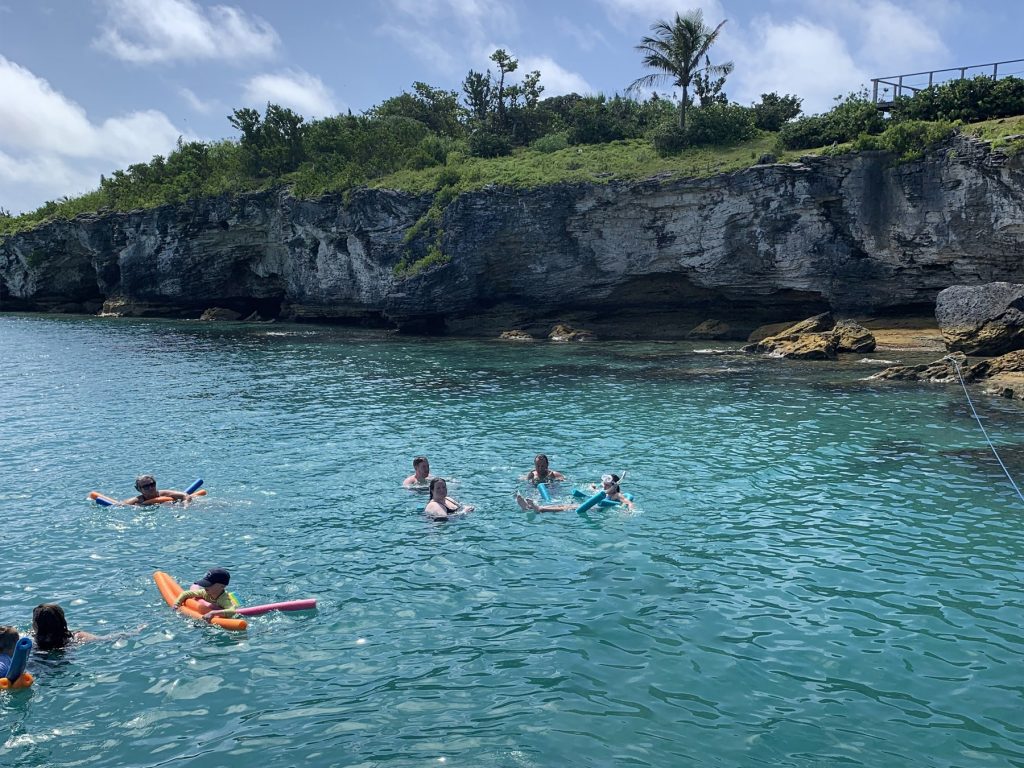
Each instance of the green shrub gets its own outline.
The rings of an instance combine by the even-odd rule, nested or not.
[[[949,138],[955,131],[955,125],[947,121],[938,122],[916,121],[904,121],[892,124],[880,134],[872,136],[864,134],[855,141],[853,148],[857,150],[887,150],[897,155],[902,162],[921,158],[927,149]]]
[[[755,133],[753,114],[751,109],[735,104],[712,104],[689,111],[687,118],[688,124],[686,137],[692,145],[731,145],[751,138]]]
[[[902,96],[896,99],[891,111],[894,120],[938,120],[974,122],[995,118],[1024,114],[1024,80],[1014,77],[995,80],[988,76],[979,76],[974,78],[955,80],[917,92],[912,96]]]
[[[505,156],[511,154],[512,149],[510,141],[506,136],[483,129],[479,129],[471,134],[468,141],[470,153],[474,156],[479,157],[491,158]]]
[[[845,99],[840,99],[835,107],[825,114],[801,118],[783,126],[779,135],[781,144],[788,149],[805,149],[852,141],[861,134],[878,134],[885,128],[885,122],[881,113],[866,92],[850,93]]]
[[[559,132],[543,136],[534,141],[531,148],[539,152],[547,154],[567,148],[569,145],[568,132]]]
[[[802,100],[794,95],[779,96],[776,92],[762,94],[761,101],[752,107],[755,127],[761,130],[777,132],[789,121],[797,117],[801,111]]]
[[[649,136],[656,151],[662,156],[678,154],[688,146],[686,132],[679,127],[677,120],[673,117],[666,120],[650,132]]]

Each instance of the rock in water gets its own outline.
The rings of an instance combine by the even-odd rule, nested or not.
[[[936,317],[948,350],[982,356],[997,355],[1024,348],[1024,284],[997,282],[976,286],[961,285],[949,287],[939,293],[936,302]]]

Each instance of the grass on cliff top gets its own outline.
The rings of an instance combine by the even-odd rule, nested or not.
[[[493,184],[521,188],[539,187],[559,183],[607,183],[612,181],[639,180],[659,176],[665,178],[702,178],[743,169],[754,165],[762,155],[772,153],[782,163],[807,154],[815,154],[817,150],[803,150],[779,154],[776,148],[777,134],[763,133],[752,140],[730,147],[696,147],[668,157],[659,156],[649,140],[642,139],[618,141],[599,145],[577,145],[549,153],[523,148],[506,157],[492,158],[458,157],[446,166],[415,170],[403,170],[373,181],[370,185],[375,188],[397,189],[415,193],[427,193],[446,183],[460,193]],[[458,174],[458,181],[451,183],[452,171]]]
[[[1024,151],[1024,115],[1019,116],[1000,118],[968,125],[963,128],[964,132],[985,140],[991,142],[993,149],[999,149],[1008,150],[1013,154]]]

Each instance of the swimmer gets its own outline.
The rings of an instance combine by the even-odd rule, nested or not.
[[[425,456],[418,456],[413,459],[412,464],[415,472],[403,481],[403,486],[410,488],[421,487],[425,486],[431,479],[429,476],[430,468],[428,460]]]
[[[550,469],[548,457],[544,454],[538,454],[534,460],[534,468],[527,474],[525,479],[530,482],[535,483],[555,481],[563,481],[567,478],[561,473]]]
[[[38,650],[47,651],[65,648],[70,642],[86,642],[107,639],[85,631],[78,631],[72,632],[69,628],[62,608],[59,604],[50,603],[37,605],[33,610],[32,623],[32,629],[35,645]]]
[[[189,598],[200,599],[218,606],[218,610],[212,610],[201,615],[202,619],[207,622],[218,616],[223,617],[235,616],[234,603],[226,588],[230,581],[230,574],[225,568],[211,568],[202,578],[193,584],[192,588],[181,593],[172,608],[177,609]]]
[[[556,512],[574,510],[579,507],[580,503],[539,505],[534,500],[525,498],[518,491],[515,496],[517,504],[525,511],[542,512]],[[605,493],[606,498],[624,505],[631,510],[635,509],[633,502],[623,496],[619,485],[620,477],[614,474],[607,474],[602,476],[602,489]]]
[[[191,494],[169,489],[158,490],[154,476],[150,474],[144,474],[136,477],[135,486],[140,495],[120,502],[126,505],[141,505],[150,500],[162,496],[169,497],[177,501],[182,501],[186,507],[192,498]]]
[[[444,478],[435,478],[429,483],[431,498],[425,507],[424,512],[433,520],[447,520],[451,515],[472,512],[474,507],[461,504],[453,498],[447,496],[447,486]]]
[[[0,677],[6,677],[13,659],[13,655],[17,644],[20,638],[20,634],[16,628],[12,626],[0,626]]]

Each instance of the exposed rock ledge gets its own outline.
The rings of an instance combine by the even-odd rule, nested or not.
[[[743,339],[759,325],[830,311],[846,316],[932,312],[937,293],[950,285],[1024,281],[1024,159],[993,153],[979,141],[960,137],[921,161],[898,164],[886,153],[872,152],[760,166],[707,179],[557,185],[527,191],[494,186],[460,196],[445,208],[439,229],[404,238],[428,210],[433,197],[366,189],[305,202],[278,190],[120,214],[84,215],[0,240],[0,310],[97,311],[104,301],[114,300],[125,314],[197,317],[207,308],[220,307],[248,316],[396,327],[408,331],[490,335],[511,327],[541,338],[556,322],[589,329],[599,337],[684,338],[690,333]],[[422,258],[438,236],[446,262],[402,278],[394,267]]]
[[[954,353],[934,362],[913,366],[894,366],[868,377],[869,380],[921,381],[944,384],[959,383],[961,374],[965,383],[982,383],[987,393],[1009,398],[1024,400],[1024,350],[1017,350],[1001,356],[969,364],[965,355],[961,352]]]

